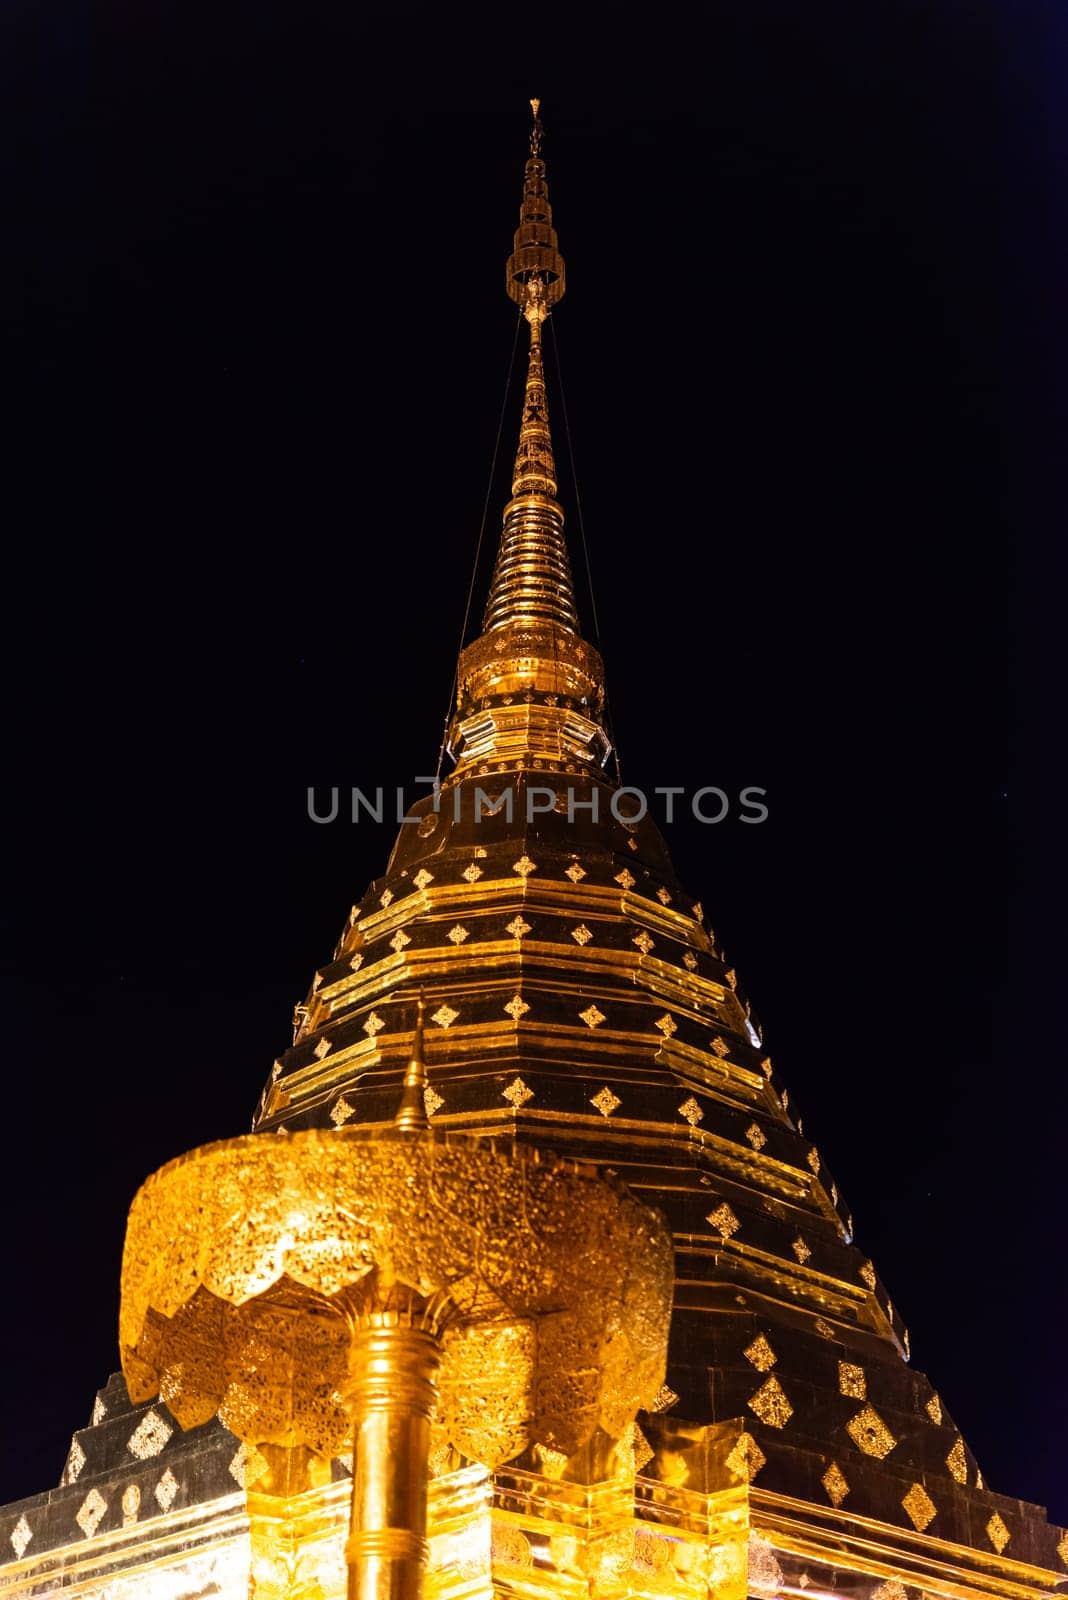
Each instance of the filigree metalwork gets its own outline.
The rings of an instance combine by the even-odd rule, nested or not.
[[[470,930],[461,924],[456,924],[449,931],[446,938],[457,947],[467,940],[470,935]]]
[[[565,875],[575,884],[579,882],[587,875],[585,870],[578,861],[574,861],[565,871]]]
[[[652,951],[655,946],[655,942],[647,932],[643,930],[633,937],[632,942],[640,951],[643,955],[647,955]]]
[[[678,1114],[692,1126],[704,1119],[704,1112],[694,1097],[692,1095],[678,1107]]]
[[[864,1453],[878,1459],[883,1459],[896,1447],[897,1440],[873,1407],[867,1405],[855,1414],[846,1425],[846,1430],[858,1448]]]
[[[793,1414],[793,1409],[784,1390],[776,1377],[772,1375],[765,1382],[747,1401],[747,1405],[762,1422],[778,1429],[783,1428]]]
[[[571,937],[580,947],[584,946],[593,939],[593,935],[588,927],[584,924],[580,924],[571,930]]]
[[[671,903],[672,897],[669,891],[663,885],[655,892],[658,899],[665,907]]]
[[[8,1537],[18,1559],[22,1558],[26,1549],[33,1537],[33,1532],[25,1515],[23,1513]]]
[[[740,1221],[730,1206],[724,1201],[709,1214],[706,1219],[720,1234],[725,1243],[740,1229]]]
[[[513,1108],[517,1110],[534,1098],[533,1092],[521,1077],[517,1076],[510,1085],[502,1091],[502,1096],[512,1104]]]
[[[385,1024],[382,1018],[378,1016],[376,1012],[372,1012],[363,1026],[363,1031],[372,1039],[385,1028]]]
[[[513,919],[506,927],[506,931],[512,935],[516,940],[521,940],[525,935],[531,931],[531,925],[524,920],[520,915],[516,915]]]
[[[505,1012],[511,1016],[516,1023],[531,1009],[529,1004],[523,1000],[521,994],[517,992],[503,1008]]]
[[[160,1509],[165,1513],[169,1511],[179,1491],[180,1486],[172,1471],[168,1468],[157,1483],[153,1492]]]
[[[596,1005],[592,1004],[578,1014],[590,1029],[595,1029],[606,1020],[605,1015]]]
[[[812,1255],[811,1250],[802,1236],[798,1235],[792,1243],[791,1248],[799,1264],[804,1265]]]
[[[766,1463],[766,1457],[751,1434],[743,1430],[726,1459],[726,1466],[733,1473],[751,1483]]]
[[[446,1029],[459,1017],[459,1011],[443,1003],[432,1015],[431,1020],[442,1029]]]
[[[389,946],[396,954],[400,954],[403,949],[412,942],[410,936],[402,930],[398,930],[389,942]]]
[[[666,1039],[670,1039],[678,1030],[677,1025],[670,1013],[666,1013],[657,1019],[654,1025],[665,1037]]]
[[[692,952],[687,950],[683,955],[683,963],[691,972],[697,969],[698,963],[697,957]]]
[[[424,1090],[424,1104],[428,1117],[433,1117],[445,1104],[444,1098],[428,1085]]]
[[[590,1102],[607,1120],[622,1102],[619,1097],[615,1095],[609,1087],[605,1086],[595,1095],[591,1097]]]
[[[850,1492],[850,1486],[843,1472],[836,1462],[832,1462],[820,1479],[829,1499],[835,1508],[839,1508]]]
[[[754,1150],[759,1153],[766,1145],[767,1139],[760,1127],[754,1122],[747,1128],[745,1137]]]
[[[483,876],[483,869],[475,863],[472,863],[463,871],[462,876],[471,886]]]
[[[860,1268],[860,1275],[869,1290],[874,1291],[876,1287],[876,1275],[873,1263],[870,1261],[865,1261]]]
[[[866,1375],[863,1366],[839,1360],[838,1365],[838,1374],[839,1392],[844,1396],[861,1400],[867,1400]]]
[[[149,1411],[127,1442],[126,1448],[132,1455],[142,1460],[152,1458],[161,1451],[172,1436],[173,1430],[156,1411]]]
[[[959,1436],[946,1458],[946,1464],[952,1476],[958,1483],[963,1484],[967,1483],[968,1470],[967,1459],[963,1441]]]
[[[713,1052],[721,1059],[730,1054],[730,1047],[722,1037],[717,1035],[710,1042],[710,1046]]]
[[[1010,1531],[999,1513],[995,1511],[985,1525],[985,1530],[990,1542],[997,1554],[1000,1556],[1011,1539]]]
[[[107,1509],[107,1502],[95,1486],[89,1492],[75,1516],[75,1521],[86,1538],[91,1538],[95,1533]]]
[[[379,903],[383,909],[387,909],[392,903],[395,897],[392,891],[387,888],[380,897]]]
[[[937,1514],[937,1508],[921,1483],[914,1482],[901,1500],[901,1504],[917,1532],[923,1533]]]
[[[621,872],[615,875],[614,881],[617,883],[627,892],[634,886],[637,880],[631,872],[625,867]]]
[[[421,891],[427,887],[433,880],[434,875],[424,868],[420,868],[414,875],[412,881],[416,889]]]
[[[765,1335],[761,1332],[745,1349],[742,1353],[752,1366],[762,1372],[769,1371],[777,1362],[778,1358]]]
[[[925,1409],[932,1422],[937,1425],[941,1425],[943,1418],[943,1411],[940,1399],[937,1394],[933,1394],[926,1404]]]
[[[524,879],[537,870],[537,865],[530,857],[524,854],[512,865],[512,871]]]
[[[666,1383],[661,1386],[648,1409],[655,1413],[663,1413],[668,1411],[679,1402],[679,1395]]]

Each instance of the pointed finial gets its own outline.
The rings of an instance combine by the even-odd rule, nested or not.
[[[425,1104],[425,1092],[427,1085],[427,1075],[424,1057],[424,993],[422,988],[419,993],[411,1056],[405,1075],[400,1102],[394,1117],[394,1130],[402,1132],[418,1134],[428,1132],[430,1126]]]
[[[541,102],[539,98],[531,98],[530,103],[533,115],[533,125],[530,140],[531,155],[536,158],[540,155],[540,149],[543,133],[542,126],[539,115]]]

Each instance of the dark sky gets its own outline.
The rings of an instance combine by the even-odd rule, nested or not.
[[[437,758],[515,321],[501,285],[519,200],[530,94],[543,96],[551,192],[570,284],[556,323],[616,730],[628,783],[767,787],[767,824],[664,827],[682,877],[702,901],[751,993],[773,1054],[912,1333],[912,1347],[998,1490],[1041,1502],[1068,1523],[1065,1224],[1066,1116],[1058,769],[1062,558],[1053,548],[1050,492],[1063,330],[1066,19],[1053,4],[720,1],[700,10],[494,13],[316,4],[6,4],[3,20],[4,212],[2,311],[14,356],[6,562],[10,947],[3,1181],[7,1275],[0,1500],[50,1487],[117,1356],[114,1333],[125,1208],[148,1172],[193,1145],[244,1130],[297,1002],[367,880],[384,869],[393,829],[308,821],[308,785],[411,785]],[[512,395],[479,580],[484,593],[517,411]]]

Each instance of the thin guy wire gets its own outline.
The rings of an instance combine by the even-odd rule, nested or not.
[[[522,315],[521,307],[517,315],[507,376],[503,394],[490,469],[487,482],[477,542],[474,556],[457,654],[457,662],[451,682],[436,772],[436,784],[440,781],[458,676],[459,659],[466,637],[477,579],[481,550],[483,545],[488,512],[497,466],[505,416],[511,385]]]
[[[555,318],[549,317],[548,322],[553,342],[563,421],[585,569],[593,624],[595,646],[603,656],[588,544],[585,531],[571,432],[569,424],[558,338],[555,331]],[[617,782],[622,783],[621,764],[611,716],[607,684],[605,690],[605,724],[612,746]]]

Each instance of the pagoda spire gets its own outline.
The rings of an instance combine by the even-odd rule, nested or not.
[[[506,290],[529,325],[529,358],[510,502],[504,508],[501,538],[484,614],[482,635],[462,652],[458,671],[456,711],[449,732],[449,747],[461,772],[475,762],[524,767],[578,763],[601,767],[611,748],[603,725],[604,681],[600,654],[581,635],[557,479],[547,403],[542,348],[544,323],[565,292],[565,270],[548,196],[539,100],[531,99],[533,118],[519,221],[506,267]]]

